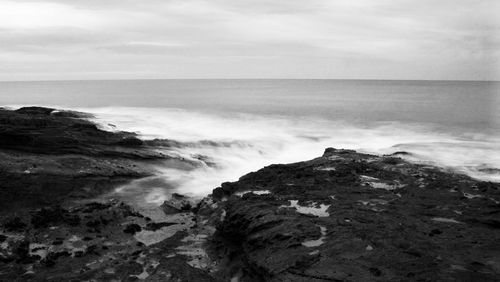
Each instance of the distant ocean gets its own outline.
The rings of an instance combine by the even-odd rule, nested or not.
[[[176,153],[189,159],[198,160],[200,155],[207,156],[214,166],[203,165],[193,170],[177,168],[166,165],[159,168],[161,181],[152,181],[140,187],[148,191],[147,202],[161,202],[166,194],[165,189],[203,196],[225,181],[234,181],[244,174],[274,163],[286,163],[307,160],[321,155],[325,147],[348,148],[370,153],[388,154],[398,151],[412,152],[411,161],[439,165],[483,180],[500,181],[500,82],[430,81],[313,80],[124,80],[118,81],[11,82],[0,82],[0,105],[14,107],[29,105],[40,105],[74,109],[94,113],[97,120],[105,129],[135,131],[143,138],[164,138],[182,141],[210,140],[193,147],[176,149]],[[125,188],[134,189],[133,185]]]

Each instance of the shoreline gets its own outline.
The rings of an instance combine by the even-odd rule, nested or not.
[[[151,209],[151,214],[144,214],[117,200],[108,198],[95,201],[96,197],[130,180],[154,175],[153,161],[172,160],[173,156],[158,153],[154,146],[169,146],[164,142],[139,140],[131,133],[102,131],[86,120],[83,114],[36,107],[14,111],[0,110],[1,142],[0,176],[4,203],[14,204],[0,217],[0,280],[55,281],[75,279],[86,280],[204,281],[382,281],[431,279],[444,281],[469,280],[494,281],[500,274],[500,250],[497,243],[500,239],[500,184],[475,180],[465,175],[446,171],[437,167],[410,163],[400,158],[401,154],[379,156],[329,148],[319,157],[308,161],[286,164],[271,165],[245,175],[237,181],[224,183],[197,204],[186,196],[174,194],[160,207]],[[48,194],[44,201],[40,198],[43,193]]]

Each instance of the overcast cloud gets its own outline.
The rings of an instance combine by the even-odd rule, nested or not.
[[[134,1],[128,0],[40,1],[0,0],[0,80],[171,78],[340,78],[500,80],[500,25],[499,21],[500,1],[490,0],[308,0],[164,0]]]

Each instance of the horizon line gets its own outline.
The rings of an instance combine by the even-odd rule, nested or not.
[[[417,81],[440,82],[500,82],[500,80],[474,80],[452,79],[393,79],[371,78],[113,78],[109,79],[46,79],[24,80],[4,80],[0,79],[0,83],[11,82],[71,82],[94,81],[149,81],[172,80],[241,80],[323,80],[352,81]]]

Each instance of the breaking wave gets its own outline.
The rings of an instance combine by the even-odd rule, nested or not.
[[[152,179],[140,180],[119,189],[123,193],[128,193],[149,203],[161,203],[172,191],[199,197],[205,196],[224,181],[235,181],[243,175],[274,163],[288,163],[306,160],[322,155],[324,149],[330,147],[352,149],[367,153],[386,154],[402,151],[410,153],[406,158],[412,161],[433,164],[467,174],[475,178],[491,181],[500,181],[500,137],[491,134],[448,130],[429,124],[414,124],[391,122],[358,123],[312,117],[301,117],[224,113],[220,114],[189,110],[166,108],[105,107],[107,108],[88,108],[79,110],[94,113],[96,121],[108,130],[121,130],[137,132],[142,139],[168,139],[170,143],[169,152],[198,164],[188,168],[166,163],[158,168],[160,174]]]

